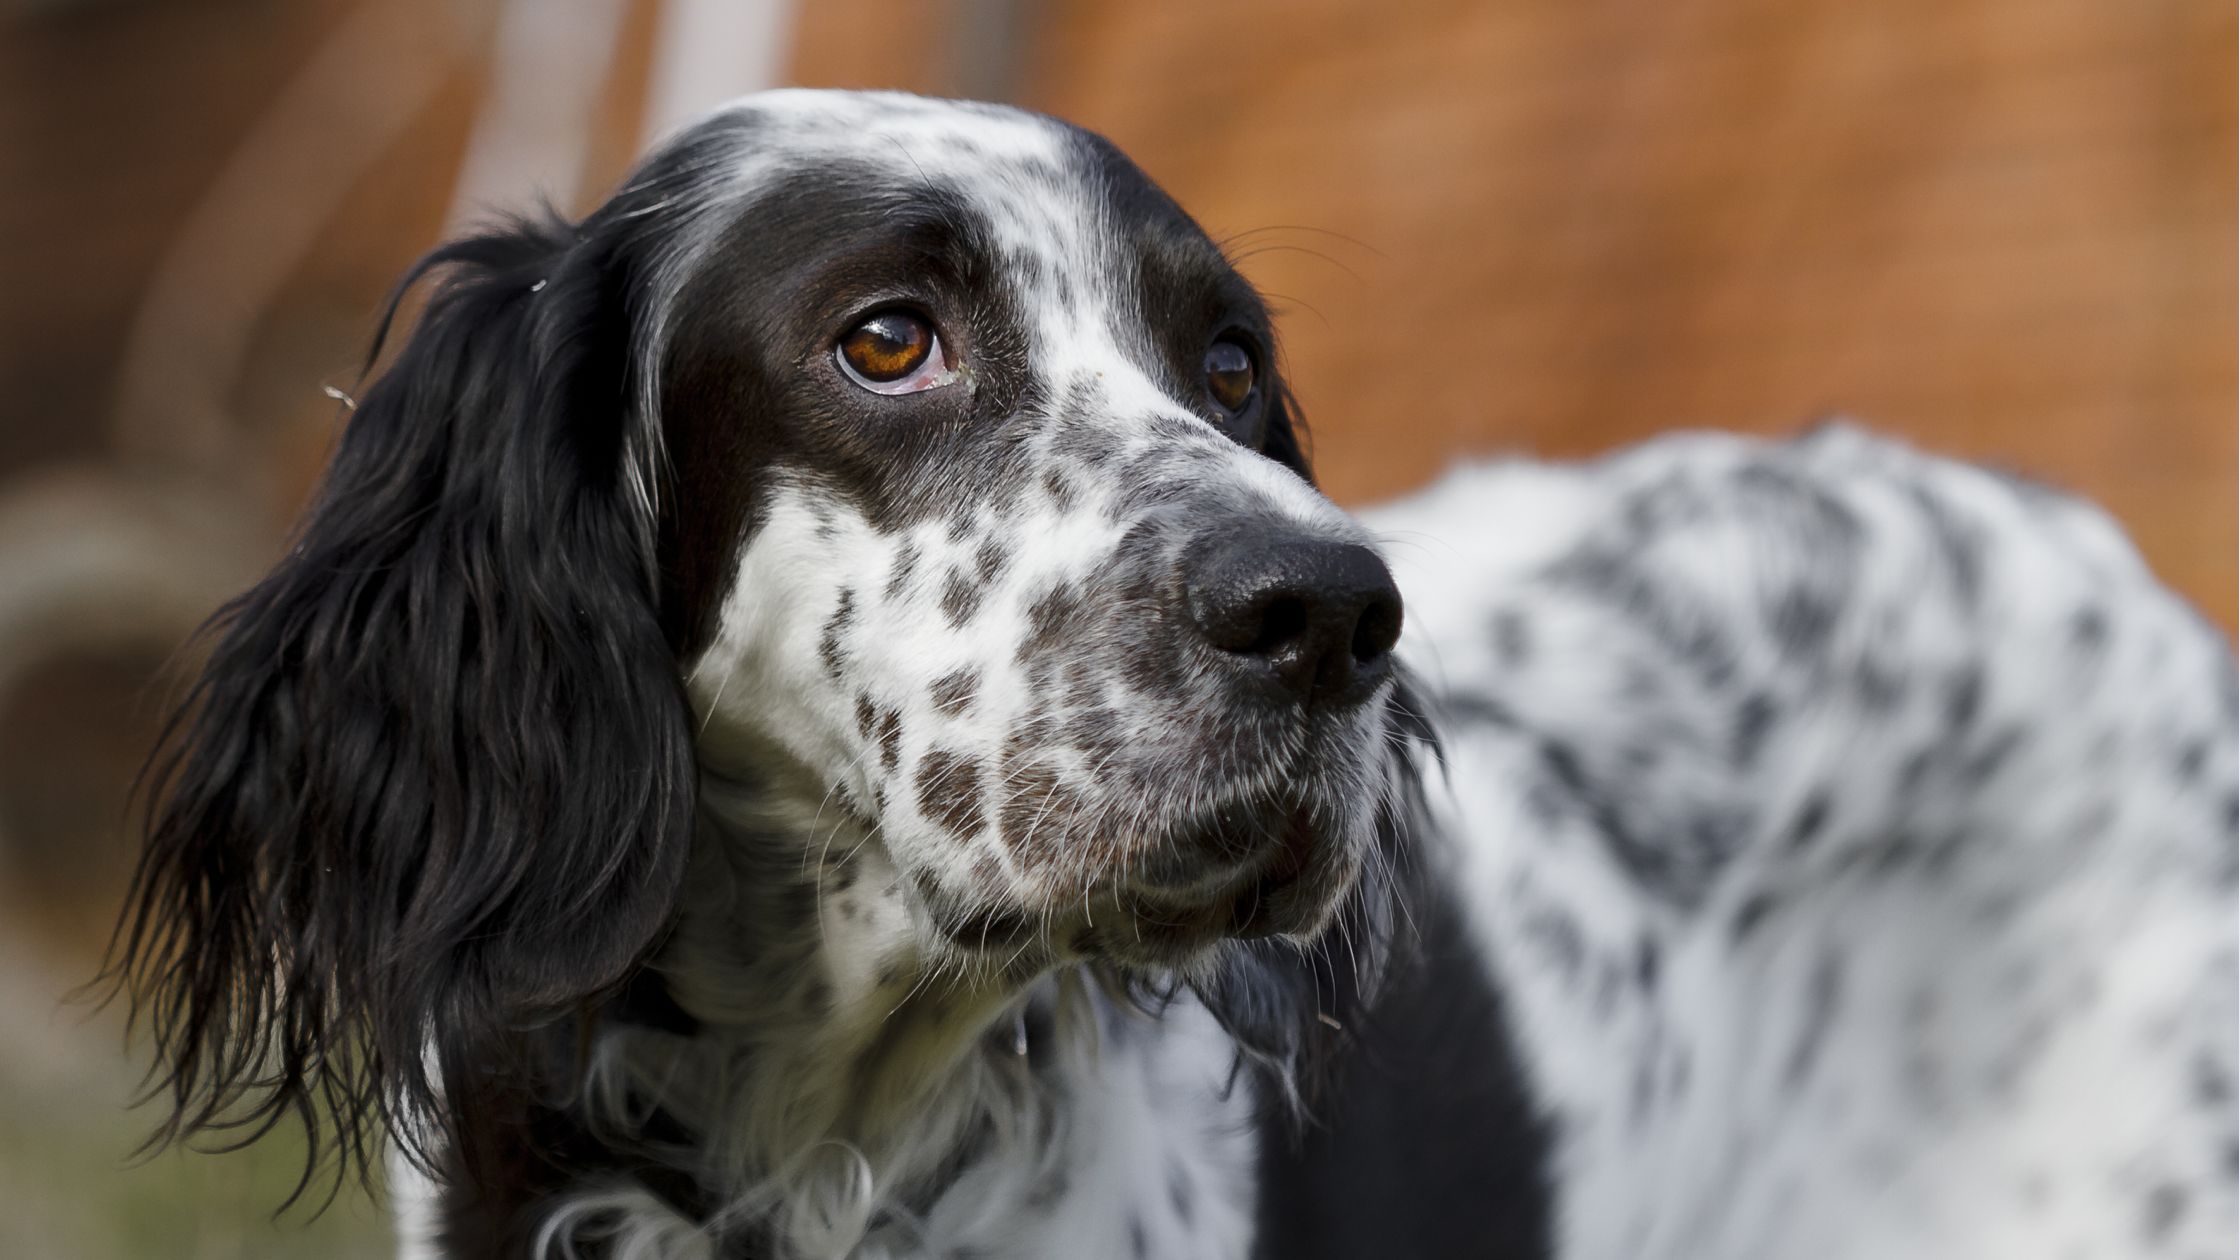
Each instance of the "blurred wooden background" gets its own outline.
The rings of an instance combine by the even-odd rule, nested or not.
[[[127,852],[119,797],[153,730],[158,668],[196,617],[270,561],[330,442],[339,413],[321,386],[350,383],[376,305],[394,277],[492,186],[487,137],[563,153],[554,200],[581,209],[618,179],[659,114],[679,15],[776,14],[775,44],[698,49],[752,81],[902,88],[1015,100],[1108,133],[1193,211],[1285,309],[1283,357],[1308,411],[1324,483],[1348,503],[1404,492],[1456,457],[1496,452],[1583,456],[1677,426],[1784,432],[1834,412],[2073,487],[2109,505],[2163,575],[2229,629],[2235,621],[2235,9],[2205,0],[1507,0],[1285,0],[818,0],[0,0],[0,922],[0,1004],[31,1002],[82,976]],[[118,1156],[114,1045],[41,1008],[2,1034],[0,1080],[0,1201],[60,1203],[39,1226],[0,1226],[7,1254],[109,1254],[151,1237],[152,1254],[257,1252],[252,1192],[125,1178],[135,1209],[68,1197],[86,1172],[50,1152]],[[78,1147],[58,1147],[52,1126],[94,1115]],[[250,1225],[211,1224],[237,1198]],[[342,1245],[326,1234],[297,1238],[307,1254]]]

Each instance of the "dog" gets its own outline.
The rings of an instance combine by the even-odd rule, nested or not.
[[[782,91],[746,98],[679,134],[582,222],[526,218],[437,249],[398,290],[437,277],[416,326],[351,412],[321,492],[279,566],[215,619],[207,663],[155,762],[149,833],[113,965],[153,1038],[169,1139],[301,1122],[318,1175],[389,1170],[405,1255],[691,1257],[1628,1257],[2229,1255],[2234,1232],[2234,667],[2225,642],[2155,582],[2105,517],[2062,494],[1834,426],[1788,442],[1677,436],[1588,465],[1485,465],[1360,521],[1316,492],[1266,306],[1203,231],[1108,141],[1017,109],[873,93]]]

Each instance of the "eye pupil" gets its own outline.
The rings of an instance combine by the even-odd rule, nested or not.
[[[882,383],[897,381],[911,374],[925,362],[933,347],[933,329],[922,319],[905,311],[891,311],[872,316],[856,326],[842,339],[840,351],[848,366],[868,381]]]
[[[1240,411],[1249,399],[1255,382],[1254,368],[1250,355],[1234,341],[1216,341],[1208,350],[1204,362],[1208,390],[1215,402],[1228,412]]]

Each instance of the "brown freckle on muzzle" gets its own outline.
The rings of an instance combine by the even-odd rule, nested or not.
[[[969,837],[978,831],[982,822],[982,796],[978,763],[970,758],[940,750],[932,750],[923,757],[917,778],[920,811],[958,837]]]
[[[1018,657],[1022,660],[1041,655],[1075,634],[1086,617],[1086,608],[1078,592],[1069,584],[1061,584],[1048,591],[1035,601],[1028,611],[1029,632],[1019,646]]]
[[[1004,780],[1011,787],[999,811],[999,839],[1029,869],[1044,867],[1066,847],[1062,840],[1086,804],[1075,790],[1064,784],[1053,767],[1035,757],[1015,740],[1006,754]]]
[[[931,698],[938,711],[948,716],[959,716],[969,710],[976,698],[980,682],[979,672],[972,669],[961,669],[943,676],[932,685]]]

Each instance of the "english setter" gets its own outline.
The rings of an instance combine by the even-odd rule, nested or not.
[[[222,613],[205,673],[174,734],[119,958],[162,1060],[172,1136],[301,1120],[321,1158],[363,1170],[392,1149],[408,1255],[631,1257],[1561,1257],[1565,1260],[2233,1256],[2235,679],[2227,644],[2155,582],[2105,516],[2057,493],[1832,426],[1790,443],[1679,436],[1592,464],[1483,466],[1359,523],[1315,492],[1265,305],[1194,222],[1104,139],[1023,111],[887,95],[788,91],[751,97],[686,130],[583,222],[524,220],[436,250],[416,273],[443,277],[413,333],[351,415],[321,496],[279,567]]]

